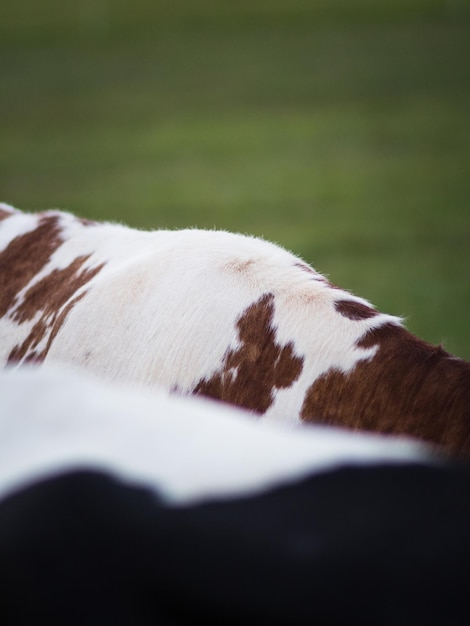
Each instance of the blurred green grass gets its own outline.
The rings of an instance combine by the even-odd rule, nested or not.
[[[261,235],[295,251],[338,284],[364,296],[384,311],[404,316],[411,331],[470,360],[470,281],[470,12],[467,0],[360,0],[224,1],[83,0],[78,4],[48,0],[4,0],[0,5],[0,199],[25,209],[63,208],[94,219],[109,219],[144,228],[215,227]]]

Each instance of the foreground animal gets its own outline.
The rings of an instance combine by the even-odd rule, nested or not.
[[[180,397],[160,391],[128,389],[62,366],[60,372],[47,365],[0,371],[0,569],[2,626],[30,626],[41,621],[50,626],[130,626],[206,624],[292,626],[320,625],[403,626],[459,626],[468,623],[468,565],[470,558],[470,467],[434,456],[428,448],[413,441],[313,425],[296,429],[252,419],[248,412],[200,397]]]
[[[21,487],[56,474],[84,468],[105,469],[125,482],[139,482],[156,492],[171,505],[202,502],[210,498],[251,495],[261,490],[341,467],[416,464],[440,465],[443,460],[431,447],[402,437],[383,437],[369,433],[352,433],[344,429],[314,425],[304,430],[288,428],[282,424],[266,424],[252,418],[246,410],[197,396],[182,397],[161,390],[141,389],[109,383],[78,368],[46,365],[42,367],[28,365],[21,368],[5,368],[0,374],[0,500]]]
[[[409,435],[438,444],[451,453],[470,457],[470,364],[416,338],[404,328],[399,318],[378,312],[369,302],[333,285],[302,260],[278,246],[261,239],[222,231],[188,230],[143,232],[118,224],[90,222],[56,210],[31,215],[0,204],[0,366],[44,361],[72,363],[114,381],[158,386],[183,394],[200,394],[243,407],[269,420],[322,423],[357,429]]]

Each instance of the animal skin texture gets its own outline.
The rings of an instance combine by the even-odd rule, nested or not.
[[[184,229],[144,231],[113,223],[91,222],[57,210],[29,214],[0,204],[0,367],[46,362],[74,364],[110,381],[162,388],[180,394],[200,394],[247,409],[264,420],[294,424],[313,422],[383,433],[404,434],[435,443],[451,454],[470,457],[470,364],[410,334],[397,317],[382,313],[367,301],[334,285],[301,259],[278,245],[256,237],[215,230]]]

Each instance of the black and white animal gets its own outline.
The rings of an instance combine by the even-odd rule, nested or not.
[[[145,626],[162,623],[172,626],[215,621],[232,626],[255,623],[275,626],[317,624],[376,626],[438,626],[467,624],[470,503],[470,467],[435,455],[433,448],[410,440],[311,424],[298,429],[254,419],[247,411],[197,396],[181,397],[159,390],[129,389],[60,365],[59,371],[47,364],[0,371],[0,575],[3,626],[29,626],[41,617],[48,626],[81,625]]]

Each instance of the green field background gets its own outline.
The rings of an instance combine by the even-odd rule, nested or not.
[[[336,283],[368,299],[383,311],[404,316],[412,332],[470,360],[470,10],[468,0],[422,0],[218,1],[82,0],[78,3],[43,0],[2,0],[0,7],[0,200],[28,210],[63,208],[86,217],[119,221],[143,228],[178,228],[190,226],[228,229],[263,236],[295,252]]]

